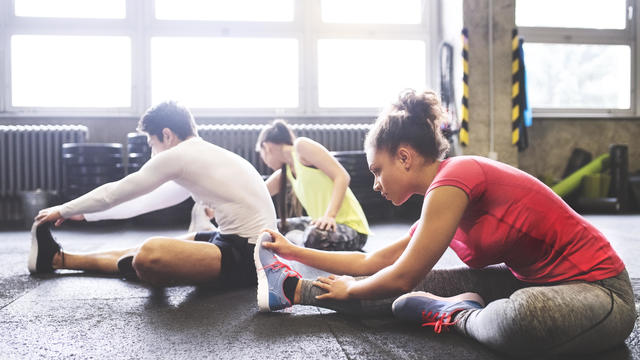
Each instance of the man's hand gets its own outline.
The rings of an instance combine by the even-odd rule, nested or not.
[[[318,287],[327,291],[327,293],[320,295],[316,296],[316,299],[324,299],[347,300],[349,299],[349,289],[356,281],[353,277],[349,276],[341,276],[331,275],[327,277],[318,277],[316,281],[313,282],[313,285]]]
[[[42,209],[35,218],[36,223],[39,225],[46,222],[55,222],[53,226],[58,226],[63,223],[66,219],[62,217],[59,210],[61,206],[54,206],[46,209]],[[80,214],[81,215],[75,215],[70,217],[69,219],[79,221],[84,220],[84,216]]]

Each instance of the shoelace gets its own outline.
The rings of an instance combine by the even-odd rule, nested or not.
[[[430,311],[426,314],[424,313],[427,311],[422,311],[422,319],[424,322],[421,327],[434,326],[434,333],[441,333],[444,326],[444,330],[448,330],[450,326],[454,325],[457,321],[451,322],[452,315],[457,311],[449,313],[444,313],[440,314],[439,312],[434,313]]]
[[[285,264],[278,260],[276,260],[276,261],[268,265],[263,267],[263,270],[270,269],[276,271],[281,269],[284,268],[287,275],[294,276],[299,278],[303,277],[298,272],[292,269],[289,265]]]

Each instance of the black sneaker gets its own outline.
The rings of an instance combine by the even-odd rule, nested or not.
[[[38,226],[34,221],[31,231],[31,248],[28,263],[28,268],[31,273],[50,273],[54,271],[52,267],[52,262],[55,254],[63,252],[61,248],[54,238],[51,233],[51,223],[47,222]]]
[[[133,267],[132,263],[134,256],[132,255],[125,255],[118,260],[117,265],[120,275],[127,280],[132,281],[140,281],[135,270]]]

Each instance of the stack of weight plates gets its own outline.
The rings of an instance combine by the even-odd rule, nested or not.
[[[331,153],[342,165],[350,176],[350,188],[360,203],[368,220],[380,219],[384,219],[390,216],[393,206],[390,202],[383,198],[380,193],[373,190],[373,185],[374,177],[369,170],[365,152],[363,151],[337,151]]]
[[[65,199],[73,199],[82,195],[101,185],[121,179],[124,174],[122,160],[122,145],[118,143],[67,143],[62,145],[63,171],[63,189]]]
[[[138,171],[142,165],[148,161],[151,155],[151,149],[148,145],[146,135],[141,134],[137,133],[129,133],[127,136],[128,166],[127,169],[129,174]]]

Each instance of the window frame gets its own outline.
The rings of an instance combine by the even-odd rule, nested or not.
[[[637,63],[640,58],[640,52],[638,48],[636,39],[640,38],[640,27],[637,20],[637,11],[640,0],[626,0],[626,29],[595,29],[573,28],[543,27],[517,27],[519,36],[523,37],[526,43],[581,45],[626,45],[630,47],[630,108],[626,109],[604,108],[548,108],[532,107],[532,113],[534,117],[556,118],[627,118],[640,115],[640,98],[637,87],[640,82],[639,66]]]
[[[294,17],[292,22],[202,21],[194,20],[155,20],[155,0],[126,0],[126,15],[124,19],[97,19],[17,17],[14,10],[15,0],[0,0],[0,29],[3,34],[0,38],[0,69],[6,80],[0,95],[0,117],[44,117],[48,116],[91,117],[136,117],[151,105],[151,38],[158,36],[231,37],[252,37],[289,38],[298,40],[299,99],[297,108],[193,108],[194,115],[212,117],[254,117],[295,116],[300,117],[375,116],[381,108],[321,108],[318,104],[318,78],[317,40],[326,38],[339,39],[420,40],[425,41],[426,65],[426,86],[436,87],[434,81],[438,78],[437,57],[428,54],[437,54],[440,33],[439,0],[424,0],[420,24],[401,25],[377,24],[334,24],[321,22],[321,0],[294,1]],[[23,34],[56,35],[93,35],[128,36],[131,40],[131,106],[120,108],[17,107],[11,105],[11,36]]]

